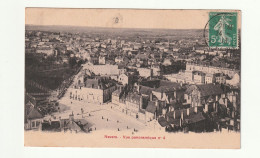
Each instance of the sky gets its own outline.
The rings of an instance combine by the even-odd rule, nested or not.
[[[34,25],[60,25],[77,26],[98,27],[121,28],[131,28],[166,29],[204,29],[204,28],[208,21],[208,15],[211,10],[152,10],[130,9],[82,9],[42,8],[26,8],[25,13],[25,24]],[[238,18],[238,28],[240,28],[240,18]]]

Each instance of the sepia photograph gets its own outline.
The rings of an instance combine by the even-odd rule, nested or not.
[[[241,11],[237,10],[174,10],[118,9],[80,9],[58,8],[25,8],[25,55],[24,112],[24,146],[71,147],[121,147],[192,148],[240,148],[241,112]]]

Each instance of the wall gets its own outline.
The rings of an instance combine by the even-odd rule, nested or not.
[[[151,76],[152,74],[152,70],[147,68],[140,68],[136,69],[138,70],[140,76],[142,77],[146,77],[147,78]]]
[[[69,89],[72,94],[72,95],[76,96],[77,94],[77,101],[79,96],[83,101],[97,103],[101,103],[105,102],[103,100],[103,90],[101,89],[95,89],[83,87],[80,89],[75,89],[71,88]]]
[[[140,106],[138,103],[134,103],[127,101],[126,101],[126,107],[129,111],[130,109],[130,115],[134,115],[139,112],[139,107],[140,109],[139,105]]]
[[[90,65],[85,65],[84,68],[89,70],[95,74],[98,75],[118,75],[119,73],[118,65],[92,65],[88,64]]]

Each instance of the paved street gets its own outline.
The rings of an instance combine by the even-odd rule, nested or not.
[[[89,103],[84,101],[80,101],[71,99],[70,98],[69,90],[67,90],[63,97],[59,100],[59,103],[69,107],[69,110],[66,110],[60,113],[53,113],[53,115],[57,118],[62,117],[60,118],[65,119],[69,117],[69,115],[73,113],[75,119],[86,119],[92,126],[93,131],[98,130],[102,130],[106,129],[107,130],[124,131],[128,130],[129,131],[134,131],[134,129],[138,131],[146,129],[154,130],[154,126],[151,126],[151,124],[145,124],[143,120],[143,122],[137,120],[137,119],[123,113],[117,110],[113,109],[111,109],[111,106],[115,106],[114,104],[110,103],[106,103],[103,105],[101,105],[93,103]],[[75,75],[73,82],[74,84],[77,80],[78,75],[82,72],[79,72],[79,73]],[[47,119],[51,116],[46,116]],[[69,87],[72,88],[73,84]],[[83,110],[83,115],[82,112],[82,108]]]
[[[62,113],[54,113],[53,115],[57,118],[61,117],[62,118],[68,118],[70,114],[74,113],[74,118],[77,119],[83,118],[87,120],[92,126],[93,131],[98,130],[102,130],[106,129],[107,130],[124,131],[128,130],[129,131],[134,131],[134,129],[138,131],[146,129],[154,130],[154,127],[148,124],[148,125],[142,122],[137,120],[134,118],[114,109],[110,108],[114,105],[110,103],[102,105],[75,100],[69,98],[69,92],[67,91],[63,98],[59,99],[59,103],[67,106],[71,109],[61,112]],[[83,115],[81,110],[81,109],[83,109]],[[51,116],[47,116],[46,118],[50,117]]]

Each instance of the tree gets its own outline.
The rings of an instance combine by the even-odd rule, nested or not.
[[[70,58],[69,59],[69,64],[72,69],[77,63],[76,58],[74,57]]]
[[[80,64],[83,64],[85,62],[81,59],[80,59],[77,64],[78,67],[82,65]]]

